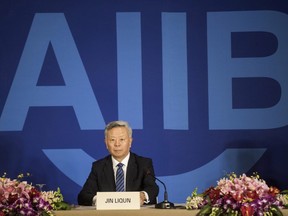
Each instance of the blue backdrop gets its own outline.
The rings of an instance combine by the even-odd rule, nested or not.
[[[216,183],[217,179],[232,171],[239,174],[257,172],[271,185],[284,189],[288,189],[287,178],[288,122],[288,5],[286,0],[225,1],[205,0],[200,1],[186,0],[89,0],[81,1],[73,0],[11,1],[7,0],[0,3],[0,167],[0,174],[6,172],[10,178],[29,171],[33,175],[29,180],[35,184],[44,182],[46,190],[61,188],[66,201],[76,203],[77,196],[91,168],[91,162],[108,154],[104,144],[104,125],[113,120],[128,120],[134,129],[132,151],[153,158],[156,175],[167,184],[170,202],[184,202],[196,186],[200,192]],[[163,200],[161,187],[159,200]]]

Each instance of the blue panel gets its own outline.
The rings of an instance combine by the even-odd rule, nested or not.
[[[209,129],[268,129],[281,127],[288,125],[288,115],[286,115],[288,107],[288,77],[285,70],[288,66],[286,55],[288,48],[287,40],[288,36],[288,30],[286,27],[288,24],[288,15],[279,12],[271,11],[239,11],[237,12],[209,12],[207,16],[208,57],[209,103]],[[268,77],[277,81],[281,87],[281,97],[277,104],[268,108],[256,109],[233,109],[232,102],[232,78],[239,77]],[[261,57],[252,57],[232,58],[231,47],[231,32],[249,32],[255,32],[264,31],[275,35],[278,41],[278,44],[272,40],[272,46],[274,46],[275,53],[271,51],[269,56]],[[270,48],[271,44],[266,46]]]
[[[187,43],[186,34],[186,13],[162,13],[162,33],[163,77],[163,99],[164,129],[188,130],[188,94],[187,67]]]
[[[102,129],[104,126],[104,121],[99,107],[77,49],[64,15],[61,13],[47,13],[45,14],[36,14],[34,18],[24,50],[22,54],[10,92],[0,119],[0,130],[5,131],[22,130],[30,106],[73,106],[75,113],[78,118],[81,129]],[[37,83],[48,47],[50,42],[52,45],[57,59],[66,85],[60,86],[37,86]]]
[[[112,0],[66,0],[58,1],[44,0],[38,1],[27,0],[23,1],[0,1],[0,176],[4,171],[13,178],[20,173],[30,172],[32,183],[45,183],[45,189],[51,190],[60,187],[66,201],[77,204],[77,195],[88,175],[93,161],[98,160],[108,154],[104,141],[104,123],[118,119],[128,120],[134,130],[132,151],[140,155],[152,158],[156,175],[166,182],[170,201],[183,202],[196,186],[201,191],[230,171],[248,174],[257,171],[268,184],[284,189],[288,188],[287,178],[288,170],[278,168],[288,163],[288,114],[288,60],[288,2],[283,0],[270,0],[214,1],[163,0],[159,1],[135,0],[116,1]],[[162,202],[162,191],[158,199]]]
[[[131,126],[136,129],[142,129],[143,127],[142,84],[142,70],[141,39],[141,34],[140,13],[117,13],[117,59],[118,93],[118,107],[119,119],[124,119],[130,122]]]
[[[81,149],[44,149],[42,150],[52,163],[62,172],[73,181],[79,185],[82,186],[85,182],[92,167],[92,164],[95,160],[85,152]]]

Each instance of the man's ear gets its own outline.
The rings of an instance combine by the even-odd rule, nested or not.
[[[108,149],[107,141],[105,137],[104,142],[107,149]]]
[[[132,143],[133,139],[131,136],[130,141],[130,149],[132,147]]]

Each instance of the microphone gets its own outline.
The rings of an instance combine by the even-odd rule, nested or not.
[[[152,174],[148,168],[147,173],[147,175],[149,175],[155,179],[156,180],[160,182],[164,187],[164,201],[159,203],[155,204],[155,208],[160,209],[169,209],[174,208],[174,203],[169,202],[168,199],[168,194],[165,183]]]

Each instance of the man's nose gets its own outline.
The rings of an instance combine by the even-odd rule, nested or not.
[[[116,139],[115,141],[115,145],[118,146],[120,145],[120,140]]]

